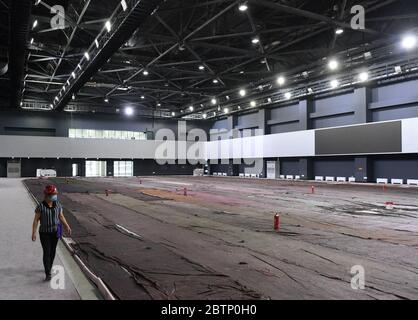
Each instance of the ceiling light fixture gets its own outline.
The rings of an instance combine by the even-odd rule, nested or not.
[[[340,35],[344,33],[344,29],[340,28],[339,28],[335,30],[335,34],[338,35]]]
[[[241,89],[239,92],[239,93],[241,97],[245,97],[246,95],[246,90],[245,89]]]
[[[413,35],[406,35],[402,40],[402,47],[407,50],[411,50],[415,48],[417,44],[417,38]]]
[[[148,76],[149,74],[150,73],[146,70],[144,70],[143,73],[144,76]]]
[[[197,68],[199,68],[199,70],[203,71],[205,68],[203,65],[201,65]]]
[[[194,111],[194,107],[193,106],[189,106],[189,109],[192,113]]]
[[[132,107],[126,107],[124,110],[125,115],[130,116],[132,116],[134,113],[134,111]]]
[[[218,79],[214,79],[213,82],[214,84],[218,84],[219,82],[219,80]]]
[[[224,110],[223,110],[225,114],[228,114],[229,113],[229,109],[228,108],[224,108]]]
[[[203,119],[206,119],[207,118],[207,114],[205,113],[202,115]]]
[[[126,11],[127,9],[127,4],[125,0],[121,0],[121,4],[123,11]]]
[[[286,92],[284,95],[287,100],[288,100],[292,98],[292,96],[291,92]]]
[[[360,82],[365,82],[369,80],[369,76],[368,72],[361,72],[358,77]]]
[[[256,107],[257,103],[256,105],[256,101],[251,101],[250,104],[251,107]]]
[[[111,23],[108,19],[108,21],[106,21],[105,26],[108,32],[112,31],[111,30],[111,26],[112,27]]]
[[[248,10],[248,6],[246,2],[242,3],[239,5],[239,10],[242,12],[244,12]]]
[[[335,89],[336,88],[339,86],[339,81],[335,79],[331,81],[330,84],[331,88]]]
[[[212,104],[215,105],[217,104],[217,101],[214,97],[211,101]]]
[[[38,24],[38,20],[36,20],[33,22],[32,29],[35,29],[36,28]]]
[[[90,59],[90,56],[88,52],[85,52],[84,55],[87,61],[91,60]]]
[[[285,84],[286,81],[284,77],[283,76],[279,76],[277,79],[277,83],[281,86]]]
[[[338,61],[334,59],[333,59],[329,61],[328,66],[330,70],[334,70],[338,69],[339,65]]]
[[[254,44],[258,44],[260,41],[261,40],[257,37],[253,38],[251,42]]]

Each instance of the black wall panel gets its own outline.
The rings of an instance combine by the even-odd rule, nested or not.
[[[314,176],[322,176],[345,177],[350,177],[354,176],[355,171],[354,164],[354,158],[337,157],[333,158],[327,158],[318,158],[313,161],[313,166]]]
[[[402,152],[401,121],[381,123],[374,124],[319,130],[315,131],[315,150],[317,155],[362,154],[385,153]]]

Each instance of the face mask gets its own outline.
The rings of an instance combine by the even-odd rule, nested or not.
[[[58,196],[56,195],[52,195],[50,199],[52,200],[50,201],[56,202],[58,200]]]

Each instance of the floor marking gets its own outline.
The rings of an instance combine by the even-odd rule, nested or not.
[[[138,238],[142,239],[142,237],[135,233],[131,231],[120,225],[116,224],[116,227],[122,230],[130,235],[134,236]]]

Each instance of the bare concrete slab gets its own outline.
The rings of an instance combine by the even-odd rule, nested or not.
[[[50,283],[44,281],[44,274],[42,262],[42,251],[38,236],[37,242],[32,242],[31,237],[31,229],[34,212],[34,203],[20,179],[0,179],[0,292],[0,299],[5,300],[50,300],[81,299],[73,283],[66,265],[60,257],[63,248],[60,248],[54,265],[63,266],[65,273],[65,289],[52,289]]]

